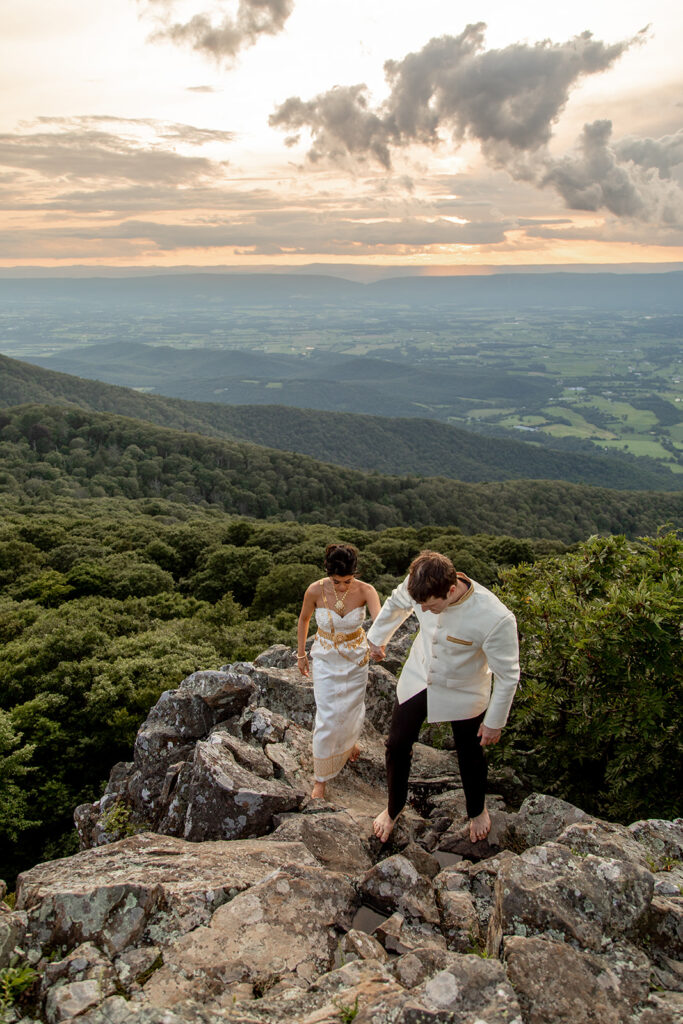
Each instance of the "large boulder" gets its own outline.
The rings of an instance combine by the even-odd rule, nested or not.
[[[211,1004],[220,990],[219,1005],[230,1005],[232,986],[248,983],[260,990],[291,976],[309,983],[332,967],[340,937],[349,927],[359,900],[354,888],[345,876],[316,867],[291,864],[274,872],[218,909],[209,923],[180,938],[164,955],[164,966],[154,974],[144,989],[146,1000],[157,1006],[172,1007],[189,999]]]
[[[102,949],[117,952],[126,944],[166,944],[186,932],[208,923],[217,907],[289,862],[316,865],[315,859],[302,844],[252,841],[189,843],[176,838],[145,833],[60,860],[40,864],[19,876],[17,887],[17,906],[27,914],[28,929],[27,944],[38,948],[63,944],[72,949],[83,942],[92,942]]]
[[[305,794],[278,780],[266,778],[249,771],[239,764],[231,750],[220,742],[200,741],[195,746],[192,759],[185,763],[179,773],[173,794],[166,811],[159,824],[159,832],[195,841],[223,838],[238,839],[262,835],[271,830],[274,815],[297,808]]]
[[[631,1021],[634,1003],[648,997],[647,978],[644,989],[634,1001],[622,985],[621,980],[605,959],[593,953],[576,950],[566,942],[558,942],[538,937],[511,936],[505,939],[505,960],[508,977],[518,997],[525,1021],[531,1024],[556,1024],[567,1021],[576,1024],[626,1024]]]
[[[532,793],[522,804],[514,818],[509,822],[508,835],[505,847],[521,854],[525,849],[549,842],[556,841],[565,829],[576,822],[589,820],[589,816],[581,809],[559,798],[540,793]]]
[[[651,873],[638,866],[625,861],[573,854],[567,847],[555,842],[526,850],[522,855],[505,861],[496,878],[494,909],[490,924],[488,941],[490,950],[497,954],[503,935],[526,936],[545,933],[554,938],[567,940],[589,950],[600,950],[604,937],[641,937],[647,932],[654,885]]]

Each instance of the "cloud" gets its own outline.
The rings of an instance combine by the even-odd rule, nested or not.
[[[508,153],[536,151],[550,140],[553,126],[567,102],[572,87],[583,77],[606,70],[641,36],[607,46],[586,32],[560,45],[545,41],[532,45],[518,43],[499,50],[484,50],[485,23],[469,24],[460,35],[435,38],[400,61],[388,60],[383,67],[390,91],[385,101],[373,110],[365,84],[337,87],[308,101],[292,96],[279,106],[270,117],[270,125],[288,131],[290,145],[304,128],[311,132],[312,144],[308,155],[313,162],[325,157],[335,160],[347,155],[377,160],[383,167],[391,167],[391,150],[414,144],[438,145],[446,132],[458,145],[468,139],[478,141],[492,162],[508,163]]]
[[[615,216],[667,227],[681,224],[683,217],[683,192],[671,174],[683,160],[683,130],[660,139],[629,137],[613,142],[611,121],[602,118],[584,127],[575,152],[557,159],[550,151],[553,130],[574,88],[584,77],[607,70],[632,46],[644,42],[646,28],[630,39],[607,45],[586,32],[564,43],[514,44],[499,50],[484,49],[484,23],[469,24],[459,36],[434,38],[421,50],[384,65],[389,94],[381,104],[372,107],[366,85],[340,86],[309,100],[291,96],[271,114],[270,125],[290,132],[287,144],[298,142],[303,129],[311,134],[310,161],[373,161],[390,170],[394,153],[414,144],[436,147],[449,139],[458,147],[467,142],[476,142],[490,167],[505,171],[516,183],[527,183],[537,189],[552,188],[571,210],[607,211]]]
[[[188,46],[219,61],[233,61],[241,51],[255,45],[262,36],[273,36],[282,31],[294,7],[294,0],[239,0],[235,14],[223,14],[217,21],[213,21],[213,13],[197,13],[186,22],[174,20],[174,0],[146,0],[145,7],[147,13],[154,11],[161,26],[151,38],[158,40],[169,40],[177,44]]]
[[[228,143],[232,136],[227,132],[217,132],[188,125],[139,119],[124,119],[101,116],[74,118],[40,118],[26,131],[0,134],[0,167],[19,169],[63,182],[94,181],[181,184],[214,178],[221,173],[221,165],[204,157],[182,154],[174,149],[178,144],[192,148],[215,142]]]
[[[615,146],[611,143],[612,125],[609,120],[599,120],[585,126],[579,141],[578,154],[557,160],[546,159],[544,171],[536,178],[542,187],[551,186],[559,193],[569,208],[577,210],[594,211],[605,209],[614,215],[666,226],[683,226],[683,192],[675,181],[667,180],[672,168],[683,161],[683,133],[660,140],[625,140]]]

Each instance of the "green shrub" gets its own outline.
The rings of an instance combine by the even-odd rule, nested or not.
[[[626,822],[642,817],[674,817],[681,813],[680,795],[683,790],[683,666],[680,617],[683,609],[683,543],[672,533],[631,543],[622,536],[591,539],[569,554],[506,571],[498,593],[517,616],[520,634],[522,679],[498,756],[533,778],[539,788],[567,799],[590,812]]]

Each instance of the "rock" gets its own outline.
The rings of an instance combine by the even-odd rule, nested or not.
[[[289,725],[289,720],[283,716],[274,712],[268,707],[257,706],[245,709],[240,719],[239,724],[245,738],[253,738],[264,744],[282,742]]]
[[[433,946],[420,946],[402,955],[393,963],[391,968],[394,975],[403,987],[410,989],[422,984],[435,974],[447,968],[457,962],[457,958],[452,952]]]
[[[302,801],[304,794],[277,780],[260,777],[242,767],[226,747],[206,741],[196,743],[192,759],[181,769],[172,799],[159,825],[160,832],[194,841],[223,838],[234,839],[263,835],[271,829],[274,815],[296,808]]]
[[[218,909],[207,924],[182,937],[164,953],[164,966],[154,974],[144,988],[145,998],[155,1005],[169,1007],[189,999],[210,1002],[218,990],[234,982],[263,983],[276,976],[280,979],[293,974],[309,982],[332,967],[341,931],[349,928],[358,898],[352,885],[344,876],[316,867],[291,864],[276,871]]]
[[[253,664],[259,668],[274,668],[293,669],[297,667],[297,662],[296,653],[292,648],[282,644],[275,644],[270,647],[260,654],[255,658]]]
[[[432,879],[440,872],[441,868],[438,860],[412,839],[401,851],[401,855],[411,862],[419,873],[427,878]]]
[[[572,1024],[625,1024],[631,1020],[632,1005],[625,997],[618,978],[602,958],[594,954],[576,950],[567,944],[534,937],[530,938],[511,936],[505,939],[505,960],[508,977],[519,999],[525,1024],[555,1024],[566,1021]]]
[[[519,854],[529,847],[541,845],[546,842],[557,840],[560,835],[570,824],[590,818],[584,811],[561,799],[541,793],[533,793],[524,800],[517,814],[510,823],[506,846]]]
[[[11,912],[7,907],[7,912],[3,912],[0,916],[0,969],[8,965],[15,947],[22,945],[27,927],[27,916],[19,911]]]
[[[470,893],[463,891],[450,891],[444,887],[437,890],[437,904],[441,913],[441,929],[445,937],[448,949],[463,953],[475,951],[476,947],[482,945],[481,940],[479,921],[474,901]]]
[[[639,865],[647,870],[652,870],[653,859],[646,846],[637,841],[632,832],[625,826],[597,820],[575,822],[566,828],[557,839],[558,843],[564,844],[577,854],[593,854],[600,857],[621,859]]]
[[[451,965],[411,991],[404,1003],[401,1012],[391,1020],[399,1024],[429,1024],[433,1022],[453,1024],[474,1024],[478,1022],[508,1022],[512,1024],[523,1024],[519,1003],[513,989],[506,977],[503,967],[499,962],[480,958],[474,955],[458,956]]]
[[[107,957],[92,943],[86,942],[75,949],[67,956],[61,960],[47,963],[44,969],[41,984],[42,995],[58,982],[78,982],[95,978],[99,980],[106,979],[110,984],[109,994],[114,991],[116,974],[111,960]]]
[[[647,1002],[638,1019],[638,1024],[679,1024],[683,1017],[683,994],[671,992],[672,993],[652,993],[649,997]]]
[[[650,911],[649,936],[655,948],[668,955],[683,959],[683,896],[666,898],[656,895],[652,900]]]
[[[368,676],[368,683],[365,700],[366,706],[366,717],[380,734],[386,736],[391,720],[393,708],[395,702],[397,681],[395,676],[382,665],[370,662]]]
[[[382,860],[368,871],[358,885],[363,900],[381,912],[389,913],[398,912],[405,917],[438,925],[440,919],[433,892],[428,882],[404,856],[397,854]]]
[[[318,862],[330,870],[350,874],[365,872],[371,865],[371,859],[357,832],[353,819],[345,813],[322,813],[306,815],[296,815],[287,819],[265,841],[289,842],[293,841],[302,842]]]
[[[196,671],[182,681],[179,689],[200,698],[213,712],[215,723],[233,715],[238,714],[249,702],[255,694],[256,686],[248,675],[228,668],[220,671]]]
[[[416,617],[411,615],[396,631],[387,644],[385,650],[385,658],[382,664],[387,671],[395,676],[399,673],[414,641],[418,628]]]
[[[183,933],[208,923],[217,907],[289,862],[316,865],[315,859],[302,844],[251,841],[190,843],[171,837],[146,833],[77,854],[72,857],[39,865],[20,875],[17,884],[17,905],[26,911],[35,942],[58,945],[66,929],[72,948],[86,940],[106,949],[109,923],[108,907],[114,890],[123,894],[122,902],[142,890],[154,893],[157,898],[143,925],[143,940],[163,947]],[[87,921],[68,929],[69,909],[82,908]]]
[[[400,913],[396,912],[384,921],[377,925],[373,933],[388,953],[403,954],[425,945],[446,949],[446,942],[443,936],[433,925],[420,920],[412,919],[407,919]]]
[[[525,936],[544,933],[555,939],[565,938],[589,950],[599,950],[604,937],[636,937],[646,930],[654,880],[648,871],[624,861],[587,856],[576,856],[565,846],[554,843],[525,850],[521,856],[509,859],[500,867],[495,887],[495,903],[488,936],[489,950],[497,953],[502,935],[514,934]]]
[[[215,723],[212,710],[202,698],[187,690],[178,689],[163,692],[137,735],[134,748],[134,761],[137,768],[144,768],[158,775],[160,764],[164,767],[178,760],[177,751],[206,736]]]
[[[453,825],[439,837],[436,850],[458,854],[469,859],[485,860],[498,854],[506,845],[510,824],[517,816],[503,811],[490,809],[491,829],[486,839],[475,842],[470,841],[469,821]]]
[[[675,960],[660,951],[655,954],[655,961],[653,967],[653,979],[660,986],[665,989],[678,992],[683,992],[683,962],[679,960]]]
[[[106,996],[113,994],[113,990],[109,991],[103,986],[98,979],[93,978],[85,981],[70,983],[52,988],[48,994],[46,1002],[45,1011],[48,1024],[54,1024],[80,1016],[85,1011],[100,1004]]]
[[[376,938],[352,927],[342,938],[340,944],[341,956],[344,961],[355,958],[379,960],[381,962],[387,962],[389,957]]]
[[[261,778],[273,778],[274,774],[272,759],[267,757],[260,745],[252,745],[231,734],[223,723],[213,728],[209,735],[207,742],[222,746],[230,752],[237,764]]]
[[[242,663],[234,666],[234,670],[242,670],[250,676],[257,689],[256,702],[310,730],[312,728],[315,715],[315,703],[312,682],[301,675],[296,668],[287,669],[261,666],[255,664]]]
[[[628,831],[632,834],[636,841],[647,849],[655,863],[651,869],[655,871],[659,871],[666,867],[666,861],[683,861],[683,818],[678,818],[672,821],[658,819],[640,820],[628,826]]]
[[[113,960],[120,988],[130,991],[132,987],[144,984],[154,972],[163,965],[163,954],[158,946],[145,946],[140,948],[127,950]]]

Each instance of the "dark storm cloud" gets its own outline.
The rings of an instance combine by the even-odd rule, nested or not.
[[[173,13],[174,6],[171,0],[146,0],[145,9],[155,11],[163,24],[154,35],[154,39],[167,39],[177,44],[187,45],[220,61],[234,59],[242,50],[254,45],[262,35],[272,36],[281,32],[294,7],[294,0],[239,0],[235,13],[222,13],[215,21],[213,13],[198,13],[186,22],[175,21]],[[220,7],[235,7],[224,3]]]
[[[571,89],[581,78],[608,69],[639,37],[607,46],[587,32],[559,45],[545,41],[532,45],[520,43],[496,50],[484,50],[484,23],[469,24],[460,35],[435,38],[400,61],[387,61],[384,66],[390,94],[379,107],[372,109],[365,84],[337,87],[308,101],[292,96],[279,106],[270,118],[271,125],[288,131],[290,145],[304,128],[312,133],[311,159],[370,156],[389,168],[392,149],[417,143],[433,146],[443,139],[444,132],[460,144],[467,139],[478,140],[491,160],[506,163],[510,153],[536,151],[550,140],[553,126],[567,102]]]

